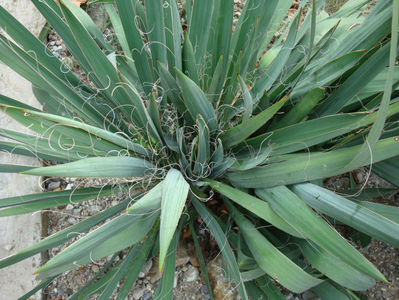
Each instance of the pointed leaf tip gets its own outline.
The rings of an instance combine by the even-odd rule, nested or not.
[[[163,183],[162,192],[161,209],[160,232],[160,244],[159,267],[160,273],[162,270],[166,255],[175,232],[181,215],[186,201],[189,190],[189,185],[185,180],[182,174],[177,169],[170,169]]]

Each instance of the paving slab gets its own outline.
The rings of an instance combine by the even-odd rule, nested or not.
[[[40,240],[41,234],[41,213],[32,214],[0,218],[0,258],[8,256],[31,245]],[[37,283],[34,278],[33,273],[40,264],[40,254],[31,259],[27,259],[15,265],[0,270],[0,300],[10,300],[17,299],[33,288]],[[32,94],[31,84],[6,66],[0,64],[0,93],[35,107],[41,107]],[[33,193],[41,191],[39,177],[15,174],[0,173],[0,198],[11,197]],[[0,5],[8,11],[29,29],[33,33],[37,36],[45,23],[43,18],[34,7],[30,0],[0,0]],[[17,164],[39,166],[40,164],[37,159],[15,155],[11,153],[0,153],[0,163]],[[14,130],[22,132],[27,132],[24,128],[0,111],[0,127]],[[30,299],[41,299],[40,293],[38,293]]]

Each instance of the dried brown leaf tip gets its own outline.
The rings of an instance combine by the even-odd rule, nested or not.
[[[80,7],[81,5],[86,4],[87,0],[71,0],[72,3]]]

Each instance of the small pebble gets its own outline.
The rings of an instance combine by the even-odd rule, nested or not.
[[[152,299],[152,294],[149,292],[147,292],[143,295],[142,300],[148,300]]]
[[[133,291],[133,298],[137,300],[139,300],[144,294],[144,289],[139,288],[135,288]]]
[[[93,265],[91,268],[91,270],[95,273],[99,272],[99,267],[97,265]]]
[[[192,282],[198,279],[199,275],[198,269],[190,265],[187,271],[185,272],[184,277],[184,281],[188,282]]]
[[[64,296],[64,291],[61,289],[60,288],[57,292],[57,296]]]
[[[15,245],[13,244],[8,244],[3,247],[6,251],[12,251],[10,250],[14,249]]]
[[[56,181],[57,182],[52,181],[54,182],[50,182],[47,187],[48,190],[53,190],[60,187],[61,183],[62,182]]]
[[[74,218],[71,217],[67,219],[67,222],[72,225],[76,224],[77,222],[78,221]]]
[[[74,208],[72,204],[68,204],[66,207],[66,213],[68,214],[72,214]]]
[[[174,278],[173,288],[176,288],[177,287],[178,279],[178,275],[179,274],[175,273]]]
[[[143,266],[138,276],[140,278],[144,278],[147,274],[151,268],[152,266],[152,259],[151,259],[147,261]]]

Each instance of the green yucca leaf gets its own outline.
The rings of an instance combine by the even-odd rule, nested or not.
[[[290,260],[269,242],[255,227],[255,226],[239,213],[229,202],[225,201],[226,204],[235,221],[240,228],[251,252],[259,266],[271,277],[277,281],[286,288],[296,293],[300,293],[323,282],[321,280],[314,277],[304,271]]]
[[[175,275],[176,257],[178,243],[183,224],[186,222],[185,217],[182,217],[178,226],[174,233],[168,249],[167,255],[165,259],[165,267],[163,271],[162,277],[154,296],[154,299],[160,300],[163,299],[168,299],[173,300],[173,287]]]
[[[175,231],[176,229],[186,201],[189,189],[189,185],[180,172],[174,169],[170,169],[162,184],[162,196],[160,230],[160,247],[159,270],[162,270],[165,258]]]
[[[47,55],[45,50],[45,46],[20,23],[10,14],[2,7],[0,7],[0,27],[4,29],[9,35],[13,37],[13,40],[17,43],[22,46],[25,51],[31,50],[35,52],[36,57],[38,61],[42,61],[42,60],[46,62],[46,67],[59,76],[67,76],[68,80],[74,85],[79,85],[79,80],[72,72],[62,73],[62,64],[55,56],[51,56]]]
[[[129,49],[131,53],[137,70],[141,70],[138,74],[140,81],[143,90],[147,93],[151,90],[151,86],[149,85],[153,80],[153,75],[151,71],[149,58],[145,50],[145,46],[141,38],[139,28],[137,28],[134,22],[131,22],[131,19],[140,14],[141,3],[137,0],[133,1],[117,0],[115,2],[117,6],[122,25],[124,30]],[[147,18],[141,18],[141,20],[145,20]]]
[[[6,142],[4,142],[0,141],[0,151],[6,153],[28,156],[31,157],[44,159],[51,160],[59,162],[68,162],[69,160],[64,158],[56,157],[57,153],[49,151],[45,151],[41,148],[40,151],[38,147],[33,147],[29,145],[24,145],[20,143]],[[50,154],[45,154],[45,152],[49,153]]]
[[[68,108],[75,111],[81,117],[88,120],[97,125],[102,126],[104,123],[104,117],[90,102],[86,104],[86,100],[63,79],[55,75],[40,61],[23,50],[19,48],[14,44],[0,35],[0,50],[5,61],[18,73],[30,81],[35,85],[43,87],[48,91],[51,91],[61,97],[66,97],[67,101],[64,102],[67,107]],[[84,106],[88,108],[84,110],[80,108]],[[115,128],[114,123],[111,127]],[[108,119],[105,123],[109,123]]]
[[[386,281],[385,277],[369,262],[347,242],[332,228],[315,213],[297,196],[287,188],[283,186],[280,186],[268,189],[256,189],[257,195],[270,203],[272,209],[303,235],[334,256],[339,258],[359,271],[379,280]]]
[[[307,153],[299,154],[292,160],[288,160],[277,163],[255,168],[250,170],[239,172],[229,172],[227,176],[231,183],[236,187],[259,188],[270,187],[283,184],[292,184],[340,174],[345,172],[343,168],[347,165],[359,150],[361,146],[354,146],[324,153]],[[376,145],[373,152],[373,159],[375,162],[399,155],[398,141],[393,138],[387,138],[379,141]],[[356,168],[361,167],[360,163]]]
[[[370,277],[360,272],[346,263],[322,248],[318,246],[313,242],[309,240],[297,240],[297,242],[300,247],[303,254],[310,263],[314,267],[334,281],[347,288],[358,291],[367,289],[374,285],[375,281]]]
[[[393,184],[397,187],[399,187],[399,168],[398,157],[394,157],[387,160],[374,164],[373,164],[372,168],[373,172],[377,173],[378,175],[382,177],[386,180]]]
[[[189,19],[188,30],[189,38],[192,44],[194,50],[195,56],[195,60],[198,65],[201,65],[201,63],[204,58],[210,32],[211,20],[211,16],[213,15],[215,8],[213,1],[207,0],[202,1],[194,1],[193,8],[191,12]]]
[[[211,132],[214,132],[217,128],[217,120],[215,112],[212,106],[203,91],[196,85],[194,81],[189,78],[180,71],[176,69],[176,75],[178,79],[179,84],[181,88],[185,105],[191,116],[194,121],[196,118],[197,114],[201,115],[206,122]]]
[[[389,59],[389,44],[386,44],[379,49],[363,64],[335,91],[333,95],[328,98],[315,112],[319,115],[327,115],[338,112],[351,99],[376,76],[384,69]]]
[[[47,176],[62,176],[85,177],[142,177],[153,174],[155,170],[155,166],[143,159],[131,157],[92,157],[73,162],[55,166],[30,169],[21,173],[32,175]]]
[[[84,10],[80,9],[77,5],[73,3],[69,0],[64,0],[62,1],[61,1],[75,16],[82,24],[84,27],[90,34],[96,42],[100,46],[108,52],[113,52],[113,49],[111,45],[107,42],[106,42],[103,34],[90,17]]]
[[[159,215],[158,210],[160,206],[160,188],[155,187],[152,192],[148,193],[135,203],[130,209],[120,216],[104,224],[94,231],[81,238],[49,261],[36,272],[41,274],[39,276],[43,278],[58,274],[67,270],[74,268],[76,264],[81,265],[86,264],[93,260],[99,259],[113,253],[135,244],[139,242],[149,231]]]
[[[380,137],[382,133],[384,126],[385,121],[388,114],[390,100],[392,92],[393,76],[396,61],[398,46],[397,48],[398,38],[397,34],[393,34],[391,39],[390,46],[390,50],[389,65],[388,74],[385,87],[384,88],[384,92],[375,121],[371,128],[366,140],[359,151],[353,159],[345,167],[346,170],[352,170],[354,166],[361,164],[368,163],[372,157],[372,153],[370,153],[370,149],[373,149]],[[392,28],[392,32],[398,32],[399,24],[399,5],[395,0],[393,7]]]
[[[275,286],[270,278],[264,276],[257,279],[256,278],[256,283],[259,288],[271,299],[278,300],[283,300],[286,298],[285,297],[276,286]]]
[[[292,50],[294,45],[299,24],[300,17],[301,13],[298,13],[294,21],[291,26],[288,36],[277,57],[270,65],[268,69],[256,83],[256,84],[253,88],[252,93],[254,94],[255,102],[259,101],[266,91],[268,91],[273,84],[277,79],[281,72]]]
[[[358,204],[363,207],[366,208],[371,211],[388,219],[397,224],[399,223],[399,208],[395,206],[390,205],[386,205],[373,202],[363,201],[359,201]]]
[[[147,24],[151,24],[148,30],[148,38],[150,43],[149,46],[150,46],[154,69],[156,70],[157,66],[156,61],[160,61],[162,63],[167,64],[167,53],[165,32],[164,25],[164,9],[162,3],[158,1],[145,0],[144,2],[146,9]]]
[[[107,186],[102,188],[88,188],[73,190],[52,192],[50,193],[41,193],[16,197],[6,198],[0,199],[0,207],[4,208],[0,212],[0,216],[5,216],[23,214],[32,212],[47,208],[65,205],[69,203],[76,203],[109,195],[113,192],[111,187]]]
[[[199,202],[195,197],[190,195],[190,199],[192,202],[195,208],[206,224],[218,244],[223,257],[227,264],[228,269],[234,281],[237,285],[240,295],[244,299],[248,299],[248,296],[244,286],[242,284],[242,279],[238,267],[236,259],[227,239],[222,229],[215,218],[202,203]]]
[[[211,82],[210,82],[207,94],[213,105],[218,102],[219,96],[219,92],[220,81],[223,81],[223,76],[222,72],[223,64],[223,55],[221,55],[218,61],[213,74],[212,77]]]
[[[100,146],[104,149],[110,149],[107,151],[114,151],[119,148],[121,150],[126,149],[145,156],[149,156],[149,151],[139,144],[134,143],[121,135],[115,134],[103,129],[88,125],[84,123],[73,120],[63,117],[29,110],[21,109],[20,113],[17,116],[14,112],[13,117],[18,116],[15,120],[22,122],[23,119],[29,119],[23,123],[33,122],[32,121],[34,115],[41,122],[47,121],[51,124],[48,126],[55,129],[50,130],[49,136],[51,140],[52,131],[58,131],[65,135],[73,136],[75,140],[80,136],[82,141],[86,139],[86,144],[91,140],[92,147]],[[45,135],[46,129],[37,129],[36,132],[41,133]],[[23,118],[21,115],[23,112]]]
[[[128,269],[125,275],[125,280],[116,299],[119,300],[125,299],[125,298],[131,289],[134,283],[137,279],[142,268],[142,267],[147,260],[150,251],[153,246],[156,236],[157,231],[153,229],[153,232],[147,238],[142,245],[139,245],[134,257],[128,267]]]
[[[160,62],[158,62],[159,66],[158,68],[160,76],[161,83],[165,90],[165,93],[171,103],[175,106],[179,113],[180,113],[185,116],[187,122],[187,118],[185,114],[186,108],[184,102],[180,93],[180,90],[178,85],[175,79],[168,70],[166,66]]]
[[[387,219],[383,216],[356,203],[346,199],[324,188],[311,184],[299,184],[293,186],[292,190],[304,201],[313,208],[334,218],[341,222],[378,239],[389,243],[396,246],[399,246],[399,224]]]
[[[32,86],[32,90],[35,96],[35,97],[42,106],[44,111],[48,112],[49,113],[59,115],[64,117],[71,116],[73,115],[72,111],[67,108],[58,97],[54,96],[53,96],[47,92],[47,91],[36,86]]]
[[[99,299],[109,299],[118,282],[125,274],[127,270],[129,265],[137,252],[137,248],[133,246],[130,250],[126,257],[124,259],[118,266],[118,268],[115,272],[115,273],[111,270],[106,274],[110,273],[113,275],[103,290],[103,291]]]
[[[238,79],[241,87],[243,97],[244,105],[244,112],[242,120],[244,122],[248,121],[252,114],[254,102],[250,93],[247,86],[244,81],[240,75],[238,75]]]
[[[199,82],[198,73],[196,60],[192,44],[190,40],[189,36],[187,32],[184,33],[183,55],[183,67],[184,73],[188,75],[188,76],[195,84],[199,85]]]
[[[207,269],[206,268],[206,264],[202,253],[202,249],[199,243],[198,238],[193,225],[193,224],[192,220],[189,224],[189,226],[192,236],[196,252],[196,254],[198,258],[202,273],[204,279],[209,292],[212,291],[212,287],[210,281]],[[209,293],[210,299],[210,300],[214,300],[213,293],[211,292]]]
[[[135,79],[134,83],[139,80],[136,68],[133,62],[132,54],[129,48],[129,44],[128,44],[126,35],[120,18],[113,4],[109,3],[104,6],[106,10],[112,24],[114,30],[122,49],[123,53],[128,60],[129,70],[133,75]],[[126,71],[125,73],[119,65],[119,71],[124,75],[126,75]],[[136,85],[137,89],[142,90],[140,85]]]
[[[173,65],[174,67],[175,65],[177,69],[182,70],[182,57],[181,40],[183,32],[178,9],[177,4],[175,0],[166,0],[164,6],[164,10],[165,30],[165,34],[167,50],[167,60],[170,72],[174,73]]]
[[[313,288],[313,290],[321,299],[332,300],[337,299],[346,300],[353,299],[352,294],[348,294],[345,290],[341,289],[339,289],[328,281],[325,282]]]
[[[208,164],[208,160],[210,156],[210,133],[205,121],[199,114],[197,120],[197,125],[199,134],[198,137],[199,137],[198,142],[198,154],[197,152],[196,160],[194,166],[194,173],[199,174],[199,175],[206,174]]]
[[[213,86],[211,90],[210,88],[209,94],[219,94],[222,87],[227,69],[228,60],[230,51],[231,31],[233,20],[233,13],[234,5],[233,1],[222,1],[218,0],[214,2],[214,10],[212,16],[210,32],[207,53],[212,53],[211,62],[207,65],[205,73],[212,78]]]
[[[365,52],[364,50],[358,50],[343,55],[343,56],[336,58],[325,65],[317,69],[312,69],[303,75],[305,77],[295,88],[293,92],[294,96],[301,95],[315,88],[328,86],[332,82],[354,66],[359,60]]]
[[[115,260],[115,254],[100,270],[95,276],[76,293],[72,295],[71,300],[79,299],[79,297],[86,298],[103,290],[107,284],[119,269],[121,264],[121,262],[116,263],[115,267],[111,267],[112,262]]]
[[[368,125],[372,123],[375,119],[376,115],[370,112],[366,114],[360,113],[340,114],[307,121],[265,133],[256,137],[247,140],[237,146],[237,153],[246,148],[257,150],[261,148],[267,140],[273,147],[272,155],[276,155],[298,151],[329,140],[336,137]],[[390,106],[388,116],[391,116],[399,112],[399,105],[395,103]],[[276,121],[276,126],[280,123]]]
[[[19,142],[14,144],[16,148],[26,149],[29,152],[30,156],[38,157],[46,159],[46,157],[56,161],[65,162],[81,159],[80,153],[69,151],[64,148],[60,147],[59,142],[55,144],[46,138],[42,138],[38,136],[30,135],[22,133],[4,129],[0,129],[0,136],[15,140]],[[15,151],[14,149],[11,149],[11,153]]]
[[[128,205],[131,201],[131,199],[128,199],[111,208],[86,219],[76,224],[58,232],[19,252],[11,256],[0,259],[0,269],[5,267],[16,263],[29,257],[46,250],[57,246],[61,244],[66,242],[76,236],[87,231],[94,226],[103,221],[111,217],[124,210]]]
[[[209,183],[211,187],[230,199],[253,213],[259,217],[272,224],[276,227],[294,236],[303,237],[303,235],[298,232],[278,215],[274,212],[268,203],[246,193],[239,190],[213,180],[206,179],[205,181]]]
[[[35,167],[31,166],[16,165],[8,164],[0,164],[0,172],[3,173],[18,173],[26,171],[31,169]]]
[[[284,104],[287,101],[288,97],[282,99],[267,109],[256,115],[244,122],[223,132],[221,139],[223,143],[224,147],[228,148],[238,144],[238,143],[242,142],[253,133],[264,125],[267,121],[271,119]]]
[[[110,101],[114,107],[122,106],[117,110],[121,110],[127,117],[129,114],[125,106],[131,104],[129,97],[124,89],[124,88],[117,86],[119,79],[116,71],[114,67],[107,57],[103,53],[92,38],[82,22],[78,18],[77,7],[68,0],[63,0],[60,4],[60,8],[63,16],[68,24],[74,39],[80,49],[81,49],[92,69],[92,79],[96,84],[98,89],[102,89],[107,96],[108,101]],[[137,126],[144,125],[139,123],[138,122]]]
[[[324,89],[320,88],[316,88],[311,90],[304,95],[288,113],[284,115],[282,119],[277,121],[273,127],[271,124],[271,129],[275,129],[278,125],[278,128],[286,127],[294,124],[299,123],[306,118],[306,117],[323,97],[324,93]]]

